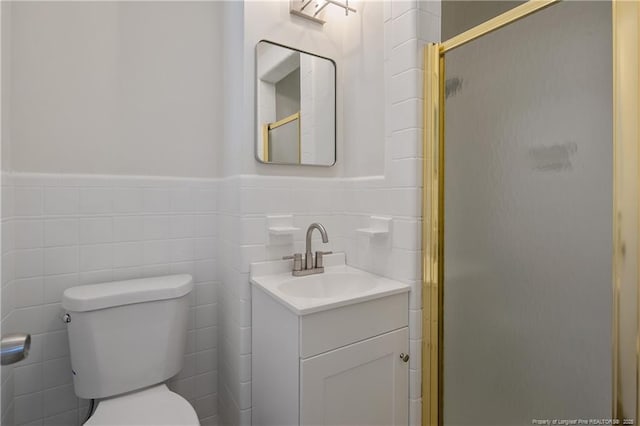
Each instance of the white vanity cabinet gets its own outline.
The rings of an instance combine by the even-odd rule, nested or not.
[[[400,329],[300,361],[300,425],[407,425],[408,395],[408,364],[401,360],[401,353],[406,353],[408,334],[407,327]]]
[[[400,356],[408,353],[408,293],[404,292],[302,315],[297,314],[254,284],[252,291],[252,424],[257,425],[344,425],[348,424],[373,425],[408,425],[408,383],[409,363]]]

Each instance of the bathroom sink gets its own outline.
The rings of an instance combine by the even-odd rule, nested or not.
[[[305,298],[316,298],[320,299],[356,296],[359,294],[370,291],[376,287],[378,283],[361,274],[346,272],[332,272],[308,276],[292,278],[283,282],[278,288],[283,293],[294,297]]]
[[[395,294],[409,292],[409,286],[403,283],[389,279],[352,267],[345,264],[345,256],[342,252],[330,255],[324,257],[325,273],[298,277],[291,276],[291,261],[275,261],[252,263],[251,268],[251,282],[253,286],[265,292],[298,315],[304,315],[379,298]]]

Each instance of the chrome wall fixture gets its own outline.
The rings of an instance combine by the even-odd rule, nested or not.
[[[356,9],[349,5],[349,0],[342,2],[334,0],[290,0],[290,13],[310,20],[320,24],[324,24],[327,22],[323,18],[324,9],[329,5],[335,5],[345,10],[345,16],[349,16],[349,12],[356,12]]]
[[[19,333],[3,335],[0,341],[0,365],[9,365],[20,361],[26,358],[29,352],[31,341],[31,334]]]

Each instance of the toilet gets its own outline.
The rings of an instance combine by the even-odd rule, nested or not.
[[[147,425],[198,426],[199,422],[195,410],[184,398],[168,389],[164,382],[178,373],[182,367],[186,344],[189,303],[189,295],[193,288],[192,276],[185,274],[72,287],[64,292],[62,305],[66,312],[64,319],[67,325],[73,378],[75,392],[78,397],[97,400],[97,406],[85,425],[92,426],[104,425],[115,426]]]

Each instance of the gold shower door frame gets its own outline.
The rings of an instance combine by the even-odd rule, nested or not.
[[[640,304],[640,209],[638,205],[640,184],[640,0],[612,0],[613,55],[612,59],[613,77],[613,229],[612,275],[613,311],[612,350],[612,419],[637,418],[640,401],[639,379],[640,317],[638,308]],[[423,114],[423,157],[422,236],[423,269],[422,286],[423,317],[422,380],[422,425],[442,425],[442,374],[443,302],[444,182],[444,111],[445,54],[449,51],[558,2],[560,0],[531,0],[444,42],[428,44],[424,49]],[[619,322],[621,315],[630,315],[635,318],[636,328],[632,337],[635,342],[634,365],[620,365]],[[621,380],[630,376],[635,383],[635,406],[624,406],[621,394]],[[628,292],[637,296],[635,312],[620,312],[619,300]]]

